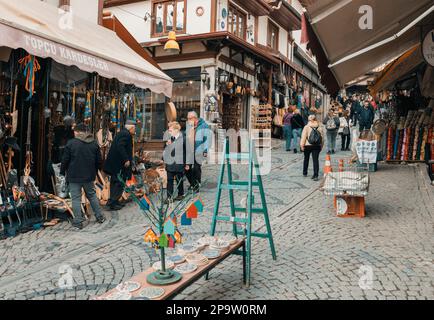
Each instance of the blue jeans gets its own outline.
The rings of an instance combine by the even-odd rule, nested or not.
[[[293,145],[293,149],[298,149],[300,146],[300,141],[302,133],[302,129],[300,128],[296,129],[293,129],[292,131]]]
[[[327,136],[327,143],[328,151],[331,151],[336,149],[336,142],[338,131],[336,130],[328,130],[326,134]]]
[[[284,136],[286,140],[286,151],[289,151],[291,149],[292,131],[292,127],[288,125],[283,126]]]
[[[98,199],[97,200],[95,189],[95,185],[93,181],[88,183],[69,183],[70,190],[72,202],[72,206],[74,217],[73,224],[76,225],[82,223],[85,219],[81,210],[81,206],[82,188],[83,188],[87,198],[89,201],[96,218],[98,219],[103,218],[103,214],[102,214]]]

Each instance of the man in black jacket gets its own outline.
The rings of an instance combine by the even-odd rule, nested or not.
[[[66,175],[66,179],[69,183],[72,201],[72,206],[74,214],[73,226],[79,229],[83,228],[84,217],[81,208],[81,203],[82,189],[84,189],[86,196],[89,201],[98,223],[103,223],[105,219],[102,213],[95,191],[95,180],[97,172],[101,167],[102,163],[102,159],[100,149],[93,136],[89,131],[87,126],[83,124],[78,124],[74,129],[74,133],[75,137],[68,142],[65,148],[61,164],[60,175]]]
[[[110,183],[110,197],[107,204],[110,210],[120,210],[123,206],[119,201],[120,198],[124,190],[122,185],[117,176],[120,172],[123,179],[126,180],[130,179],[132,175],[133,145],[133,137],[135,133],[136,124],[134,120],[128,120],[126,123],[124,128],[118,133],[116,135],[113,141],[106,160],[104,164],[104,171],[111,176]]]

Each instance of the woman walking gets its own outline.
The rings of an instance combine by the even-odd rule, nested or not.
[[[340,120],[339,134],[341,135],[342,144],[341,147],[341,151],[349,151],[350,139],[350,128],[349,117],[349,113],[348,111],[344,111],[342,115],[339,120]]]
[[[291,121],[293,117],[294,114],[292,108],[290,107],[289,106],[286,110],[286,112],[283,118],[283,127],[284,137],[286,141],[286,151],[290,151],[291,145],[291,141],[293,137],[292,134],[292,128]]]
[[[321,151],[323,146],[324,136],[323,130],[320,126],[320,123],[316,119],[316,115],[310,115],[308,119],[308,124],[304,128],[302,133],[300,145],[301,149],[304,153],[303,174],[304,178],[308,176],[308,169],[309,165],[310,155],[312,155],[314,171],[312,178],[315,182],[319,180],[319,155]]]
[[[336,146],[336,142],[339,126],[340,128],[340,123],[338,115],[337,116],[332,108],[331,108],[328,113],[326,117],[324,119],[323,124],[325,125],[327,132],[327,147],[328,149],[327,154],[334,154],[335,152]]]
[[[296,109],[292,118],[291,121],[292,130],[293,146],[294,153],[297,153],[298,145],[299,147],[303,128],[304,128],[304,122],[300,112],[300,110]]]

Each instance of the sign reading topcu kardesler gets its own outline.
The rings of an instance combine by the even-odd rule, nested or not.
[[[434,66],[434,29],[433,29],[427,33],[423,41],[422,46],[422,50],[423,56],[426,61],[429,65]]]

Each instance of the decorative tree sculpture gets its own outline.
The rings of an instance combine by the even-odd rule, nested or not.
[[[203,212],[203,204],[200,198],[193,189],[187,192],[182,200],[175,204],[172,197],[168,198],[164,196],[162,180],[160,178],[160,191],[149,197],[145,194],[139,199],[135,193],[135,185],[128,181],[124,181],[121,175],[117,176],[125,187],[125,191],[130,194],[132,198],[139,206],[141,212],[150,222],[155,227],[156,233],[152,227],[147,230],[144,236],[145,242],[151,243],[153,247],[160,250],[161,269],[149,274],[147,278],[148,283],[156,285],[164,285],[174,283],[178,281],[182,278],[181,274],[173,270],[166,270],[165,252],[165,248],[169,247],[174,248],[176,244],[182,242],[182,236],[178,229],[178,219],[181,218],[181,225],[191,225],[191,220],[197,218],[198,214]],[[183,183],[182,179],[178,184]]]

